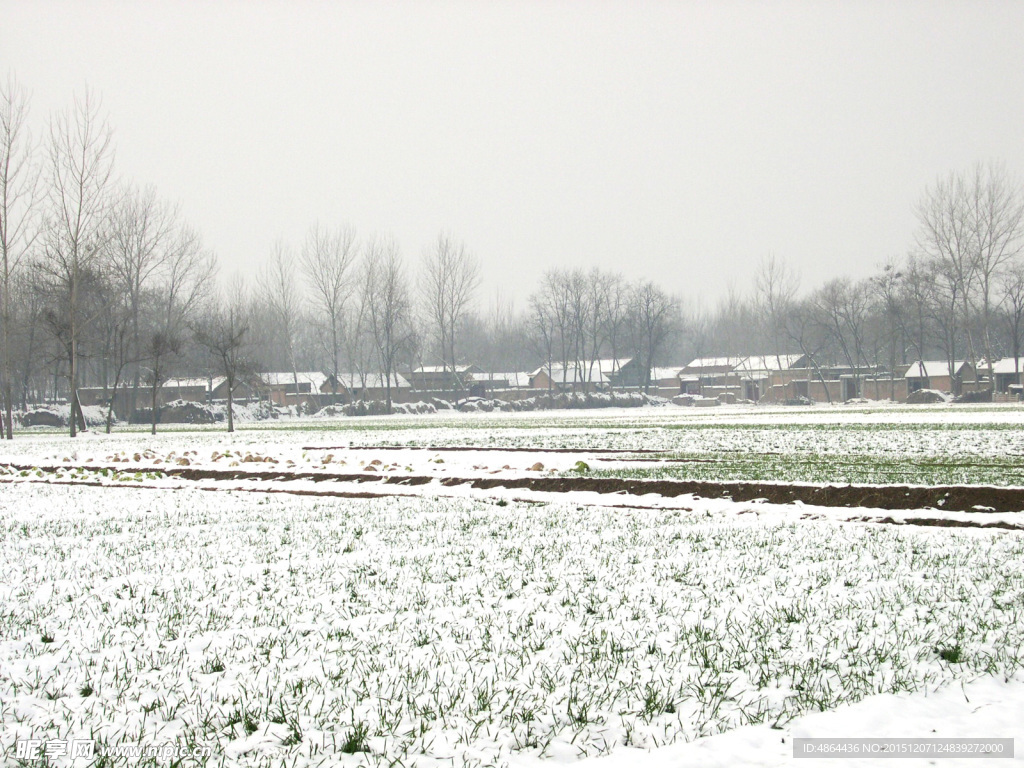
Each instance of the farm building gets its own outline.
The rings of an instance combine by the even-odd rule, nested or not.
[[[339,389],[345,393],[346,399],[355,400],[385,400],[387,395],[386,379],[382,374],[368,374],[344,373],[338,375],[338,381]],[[409,402],[412,398],[412,388],[408,380],[400,374],[391,374],[391,392],[392,400],[396,402]]]
[[[600,361],[594,361],[594,364],[583,367],[571,364],[567,366],[556,364],[549,366],[543,366],[528,374],[531,389],[581,392],[603,391],[611,387],[611,378],[601,370]]]
[[[744,358],[736,364],[735,371],[739,374],[743,398],[755,402],[765,399],[771,401],[791,399],[801,396],[794,392],[787,392],[786,386],[801,380],[806,381],[808,377],[808,364],[806,356],[793,354],[783,355],[763,355]]]
[[[471,373],[467,375],[467,383],[470,395],[476,397],[487,397],[496,392],[504,392],[510,390],[522,390],[530,388],[530,372],[494,372],[492,373]]]
[[[413,389],[423,392],[454,392],[467,391],[472,375],[483,373],[482,369],[475,365],[467,364],[453,366],[422,366],[405,374],[405,378]]]
[[[316,371],[308,372],[267,372],[259,375],[260,396],[279,406],[294,406],[306,403],[323,404],[332,398],[341,396],[344,392],[333,375]]]
[[[1007,357],[1000,360],[993,364],[993,374],[995,381],[995,392],[1005,393],[1009,391],[1011,386],[1020,386],[1024,375],[1024,358]]]
[[[736,367],[746,358],[740,357],[704,357],[694,359],[678,372],[684,393],[702,395],[708,397],[716,397],[723,394],[734,397],[742,397],[741,374]]]
[[[669,398],[679,394],[683,393],[680,374],[683,366],[672,366],[668,367],[656,367],[651,369],[650,374],[650,393]]]
[[[977,388],[977,373],[969,361],[954,361],[952,365],[947,361],[943,360],[919,361],[914,362],[905,370],[904,377],[907,382],[908,394],[923,389],[930,389],[959,394],[966,384],[968,389]]]
[[[157,398],[157,405],[162,406],[175,401],[182,401],[198,403],[208,403],[219,400],[226,400],[227,394],[226,378],[222,376],[213,377],[183,378],[170,379],[159,388]],[[110,387],[79,387],[79,400],[83,406],[99,405],[106,406],[113,397],[114,412],[121,418],[128,418],[132,409],[133,388],[128,382],[122,382],[115,394]],[[134,404],[135,409],[146,409],[151,406],[151,386],[142,381],[137,391]],[[233,394],[235,399],[239,401],[257,398],[257,386],[244,383],[236,383]]]

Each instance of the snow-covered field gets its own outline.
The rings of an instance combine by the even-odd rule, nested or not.
[[[799,736],[1024,738],[1024,541],[1019,530],[957,529],[851,522],[874,512],[706,499],[465,486],[465,478],[555,477],[594,471],[621,472],[658,459],[639,450],[689,451],[680,441],[750,439],[748,454],[774,433],[782,450],[810,451],[791,436],[811,430],[876,456],[904,429],[954,461],[1022,453],[1022,410],[990,408],[783,411],[723,409],[713,414],[669,407],[593,414],[448,415],[265,425],[231,435],[209,430],[66,437],[39,432],[0,446],[0,685],[0,742],[6,764],[18,765],[17,741],[95,739],[99,754],[118,745],[176,743],[210,751],[184,765],[544,765],[593,760],[593,768],[633,765],[816,765],[792,756],[792,739]],[[994,515],[978,510],[945,516],[1022,522],[1020,511]],[[86,765],[58,754],[25,765]],[[141,765],[140,759],[118,757],[107,764]],[[383,483],[396,477],[416,478],[415,484]],[[265,475],[229,477],[245,469]]]
[[[659,451],[645,462],[622,463],[623,456],[604,456],[591,465],[595,473],[660,478],[813,482],[1003,485],[1024,487],[1024,408],[1018,405],[934,406],[878,405],[801,408],[763,407],[680,408],[675,406],[584,411],[472,414],[449,412],[420,416],[287,420],[243,423],[235,436],[225,435],[223,426],[199,427],[163,424],[156,438],[137,430],[131,437],[94,435],[73,445],[55,432],[35,432],[17,441],[17,446],[0,445],[0,461],[42,461],[72,457],[101,459],[118,451],[139,452],[149,448],[161,454],[189,449],[208,452],[228,447],[305,462],[319,456],[302,457],[301,447],[384,446],[454,447],[636,451]],[[481,463],[471,456],[468,467]]]

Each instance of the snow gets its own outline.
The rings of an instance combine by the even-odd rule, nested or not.
[[[214,745],[217,765],[501,765],[802,766],[822,762],[791,757],[793,737],[1024,737],[1024,539],[1019,531],[890,525],[922,516],[921,510],[882,511],[636,494],[554,493],[531,488],[474,488],[463,479],[545,477],[573,472],[579,461],[618,472],[659,461],[642,450],[676,450],[699,439],[702,449],[974,457],[1024,455],[1020,407],[850,408],[611,409],[588,413],[457,414],[285,422],[287,430],[258,421],[231,435],[214,428],[67,436],[35,432],[0,444],[0,464],[32,467],[0,471],[0,742],[8,763],[16,738],[98,735],[108,743],[187,741]],[[928,510],[931,518],[1024,526],[1024,512]],[[166,468],[268,471],[269,479],[171,476]],[[339,748],[363,722],[369,753],[343,754]],[[381,483],[384,476],[424,478],[413,485]],[[300,495],[325,492],[382,498]]]
[[[1024,678],[1006,679],[991,675],[962,685],[947,685],[910,694],[881,694],[827,712],[804,715],[780,730],[764,725],[741,727],[725,733],[651,751],[641,757],[625,749],[607,757],[594,758],[577,762],[578,768],[627,768],[641,761],[646,768],[770,768],[785,766],[808,768],[829,765],[839,765],[851,768],[878,768],[879,758],[846,757],[841,760],[797,758],[793,755],[793,738],[872,738],[876,739],[929,738],[1011,738],[1015,740],[1014,760],[966,758],[921,759],[905,758],[896,763],[900,767],[1010,765],[1024,763]]]

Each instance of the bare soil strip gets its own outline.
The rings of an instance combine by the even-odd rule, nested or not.
[[[199,490],[210,492],[278,493],[302,496],[361,499],[395,498],[419,498],[417,494],[402,493],[389,489],[381,492],[359,491],[345,491],[334,489],[313,490],[282,487],[245,487],[223,485],[219,486],[200,485],[195,487]],[[1024,525],[1001,521],[985,522],[970,520],[966,521],[921,517],[895,519],[891,516],[879,517],[858,515],[841,520],[847,522],[958,528],[995,529],[1024,532]],[[125,483],[113,486],[108,483],[78,478],[53,480],[37,478],[11,479],[0,479],[0,484],[20,482],[46,483],[56,485],[72,485],[92,487],[114,487],[132,490],[165,490],[174,491],[183,490],[186,486],[170,487],[137,482]],[[637,504],[599,504],[604,507],[635,510],[652,508]],[[533,499],[512,498],[513,502],[529,504],[546,503]],[[658,507],[659,510],[693,511],[692,507]],[[751,509],[744,509],[737,514],[751,513]],[[803,515],[805,519],[814,517],[814,515]],[[446,482],[447,487],[455,484]]]
[[[150,467],[133,467],[122,465],[68,465],[36,466],[11,464],[11,468],[20,471],[37,469],[49,472],[76,469],[95,471],[100,469],[115,470],[122,473],[153,472],[192,481],[212,480],[293,481],[356,483],[379,483],[383,485],[414,486],[437,482],[446,487],[467,485],[475,489],[518,488],[553,494],[582,491],[603,494],[623,494],[637,496],[656,494],[670,498],[687,495],[705,498],[727,498],[739,502],[762,500],[774,504],[802,504],[825,507],[862,507],[886,510],[917,510],[936,509],[967,512],[1024,512],[1024,488],[972,486],[940,486],[928,487],[906,486],[803,485],[742,482],[721,482],[578,477],[528,477],[476,478],[364,473],[341,473],[276,470],[219,469],[170,466]]]

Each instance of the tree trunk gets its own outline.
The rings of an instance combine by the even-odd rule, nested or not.
[[[70,388],[69,397],[69,402],[70,410],[69,417],[70,437],[77,437],[76,411],[77,403],[77,376],[78,372],[77,365],[77,345],[75,336],[74,321],[72,316],[71,329],[71,347],[70,360],[69,383]],[[74,310],[72,306],[72,314]]]
[[[228,427],[227,431],[231,434],[234,430],[233,419],[233,381],[232,377],[228,377],[226,382],[227,388],[227,417]]]
[[[116,401],[116,395],[123,370],[123,365],[119,366],[115,375],[115,380],[113,385],[112,392],[108,405],[105,427],[106,434],[110,434],[112,430],[112,425],[114,409],[114,405]]]
[[[9,440],[13,440],[13,397],[12,374],[10,357],[8,328],[10,321],[9,315],[4,320],[4,336],[3,345],[4,353],[2,378],[3,382],[3,409],[4,437]]]
[[[157,411],[158,389],[158,383],[155,379],[151,391],[151,434],[156,435],[157,431],[158,409]]]

